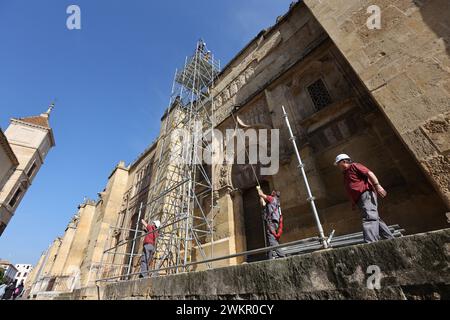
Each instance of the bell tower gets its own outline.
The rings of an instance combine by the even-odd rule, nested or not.
[[[51,148],[55,146],[55,142],[52,130],[49,123],[50,115],[55,106],[53,102],[46,112],[36,116],[21,118],[12,118],[10,124],[4,134],[16,158],[18,163],[12,173],[2,186],[0,184],[0,237],[13,215],[24,195],[32,183],[37,173],[43,164],[47,155]]]

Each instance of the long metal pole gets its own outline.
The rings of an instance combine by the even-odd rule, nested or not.
[[[320,220],[315,203],[315,199],[312,194],[306,174],[304,167],[304,163],[302,161],[296,142],[295,137],[291,128],[287,113],[284,106],[282,106],[283,113],[283,117],[285,120],[290,135],[290,139],[293,145],[295,152],[297,158],[299,163],[299,167],[305,184],[308,196],[308,202],[310,203],[319,233],[320,239],[322,243],[324,248],[328,248],[328,243],[325,237],[323,229]]]
[[[213,169],[211,166],[211,177],[210,181],[211,189],[211,209],[210,213],[211,219],[211,226],[210,230],[211,236],[211,241],[210,258],[214,258],[214,218],[215,212],[214,179]],[[211,96],[211,119],[212,141],[211,139],[212,146],[211,151],[213,156],[215,151],[214,148],[214,132],[216,120],[215,117],[215,106],[214,102],[215,102],[213,93]],[[211,54],[211,82],[209,90],[212,92],[215,87],[214,63],[214,56],[215,55]]]
[[[131,267],[134,256],[134,251],[137,237],[139,224],[140,222],[143,203],[141,202],[139,210],[138,217],[136,224],[135,233],[132,245],[131,253],[127,271],[127,276],[129,276],[131,271]]]

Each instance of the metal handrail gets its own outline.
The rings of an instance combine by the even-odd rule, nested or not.
[[[184,267],[184,268],[196,265],[209,263],[217,261],[229,259],[244,256],[248,256],[266,252],[274,250],[293,246],[310,242],[310,247],[306,249],[311,249],[320,250],[321,248],[325,250],[331,249],[332,248],[324,249],[321,243],[319,237],[313,237],[311,238],[303,239],[290,242],[279,245],[250,250],[234,254],[204,260],[200,261],[196,261],[185,264],[181,264],[173,266],[162,268],[150,270],[149,269],[148,274],[163,271]],[[347,242],[354,238],[358,238],[361,236],[362,232],[358,233],[340,236],[342,240],[334,241],[331,242],[331,248],[334,243],[341,244],[347,244]],[[403,236],[401,232],[405,229],[401,229],[399,225],[394,225],[389,228],[394,229],[394,233],[399,236]],[[119,276],[111,277],[96,280],[95,283],[108,281],[116,279],[123,278],[124,274]],[[127,277],[139,275],[140,272],[127,275]],[[352,244],[349,241],[348,244]],[[318,246],[315,249],[314,246]]]
[[[186,216],[172,222],[171,223],[160,227],[160,228],[153,230],[149,232],[146,232],[139,236],[130,240],[119,243],[116,245],[104,251],[103,253],[107,253],[115,249],[131,242],[135,241],[148,235],[152,233],[157,232],[162,229],[164,229],[174,224],[189,218]]]
[[[190,262],[191,263],[181,264],[178,265],[151,270],[145,273],[151,273],[169,270],[184,267],[184,268],[200,264],[204,264],[213,262],[223,260],[244,256],[254,255],[256,254],[263,253],[277,249],[302,243],[306,242],[306,238],[301,240],[298,240],[282,244],[276,246],[266,247],[263,248],[250,250],[230,255],[207,259],[206,260]],[[123,275],[119,275],[121,276],[110,277],[96,280],[95,282],[102,282],[116,279],[126,277]],[[139,275],[140,272],[136,273],[133,273],[126,276],[132,276]],[[309,239],[315,239],[314,237]]]

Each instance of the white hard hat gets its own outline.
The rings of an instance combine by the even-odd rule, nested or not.
[[[351,160],[350,156],[346,154],[341,154],[336,157],[334,165],[337,165],[340,161],[345,160]]]
[[[155,228],[159,228],[161,226],[161,222],[159,220],[155,220],[154,223],[154,225],[157,227]]]

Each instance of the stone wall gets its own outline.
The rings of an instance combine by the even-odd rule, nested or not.
[[[369,244],[320,251],[273,261],[266,261],[199,272],[110,284],[98,291],[102,299],[110,300],[117,299],[330,299],[450,299],[449,251],[450,229],[438,231]],[[367,272],[373,264],[381,269],[381,288],[376,290],[367,289],[367,282],[373,283],[369,278],[373,271]],[[63,298],[68,299],[98,298],[95,288],[81,290]]]
[[[68,252],[67,257],[64,262],[64,266],[62,269],[64,274],[71,274],[78,271],[81,265],[89,239],[89,235],[95,211],[95,202],[91,201],[87,201],[81,205],[79,209],[78,214],[79,219],[77,223],[75,233],[71,242],[70,248]]]
[[[110,226],[115,226],[117,222],[118,217],[128,180],[128,170],[125,166],[124,162],[120,162],[115,168],[109,177],[107,185],[104,191],[99,194],[100,198],[97,203],[87,244],[81,265],[81,286],[89,286],[96,276],[104,255],[103,252],[106,246],[110,245],[110,241],[109,237],[111,233]]]
[[[0,154],[0,161],[1,167],[0,172],[0,212],[0,236],[1,236],[16,210],[40,169],[50,149],[55,145],[52,130],[47,126],[37,125],[25,119],[35,119],[38,118],[44,121],[48,121],[48,115],[41,115],[41,117],[24,118],[24,119],[12,119],[10,124],[0,139],[2,153],[7,150],[8,161]]]
[[[287,242],[317,235],[317,228],[307,199],[307,195],[281,111],[281,106],[285,105],[306,168],[308,179],[319,210],[320,219],[327,235],[334,230],[340,235],[361,231],[361,219],[358,211],[353,211],[343,186],[342,173],[332,165],[338,153],[349,153],[355,161],[363,163],[375,172],[381,183],[388,190],[389,196],[380,203],[381,216],[390,224],[399,224],[410,234],[446,228],[445,213],[447,209],[419,166],[416,159],[399,138],[390,121],[381,111],[371,93],[342,53],[306,6],[301,2],[292,6],[290,11],[274,26],[264,31],[233,59],[219,78],[216,88],[216,106],[219,121],[223,120],[218,127],[225,135],[225,130],[236,128],[229,111],[236,105],[235,115],[254,128],[269,128],[280,129],[280,170],[275,176],[259,176],[259,181],[267,182],[268,188],[280,190],[285,229],[281,242]],[[229,242],[229,251],[217,250],[221,255],[264,246],[263,240],[250,239],[264,226],[247,227],[260,221],[257,199],[248,194],[255,191],[256,182],[251,165],[229,165],[216,170],[222,188],[229,188],[229,195],[221,189],[222,204],[231,197],[234,207],[223,205],[216,224],[218,239]],[[330,96],[331,103],[319,109],[313,103],[308,87],[319,79],[323,82]],[[254,201],[254,207],[247,204]],[[257,174],[260,168],[255,165]]]
[[[60,247],[54,263],[50,272],[51,276],[59,276],[65,273],[64,267],[69,255],[73,240],[77,229],[77,225],[78,219],[72,219],[72,220],[67,227],[64,234],[62,238]]]
[[[12,150],[6,137],[0,127],[0,190],[2,190],[6,182],[18,164],[18,161]]]
[[[376,173],[390,194],[380,205],[381,216],[390,224],[399,224],[409,234],[446,228],[445,213],[449,198],[448,134],[449,120],[448,33],[443,32],[448,23],[441,14],[450,1],[375,0],[371,1],[342,0],[324,1],[306,0],[293,5],[288,13],[279,19],[276,25],[261,32],[230,62],[218,78],[213,93],[219,130],[236,127],[229,113],[238,105],[237,113],[245,123],[255,127],[280,129],[280,170],[277,175],[260,177],[268,188],[281,190],[285,230],[281,242],[287,242],[317,235],[317,229],[306,198],[306,192],[281,113],[281,104],[287,108],[295,135],[299,138],[299,147],[319,210],[321,220],[327,235],[334,229],[338,235],[361,231],[360,215],[352,210],[342,184],[342,174],[332,165],[335,155],[344,152],[366,165]],[[164,140],[160,138],[130,166],[126,187],[120,182],[120,190],[110,200],[108,188],[100,194],[105,206],[96,213],[82,270],[83,286],[87,284],[86,276],[100,257],[102,250],[121,240],[126,241],[132,234],[123,230],[110,239],[106,239],[107,227],[104,222],[123,228],[135,229],[141,203],[145,204],[164,188],[162,183],[156,193],[149,192],[149,187],[156,179],[155,171],[167,172],[166,167],[153,169]],[[261,219],[258,202],[247,195],[256,194],[253,173],[249,165],[241,166],[214,167],[218,184],[217,193],[220,210],[215,219],[215,238],[214,255],[219,256],[249,250],[248,239],[254,235],[248,227]],[[123,270],[115,265],[128,265],[128,257],[122,254],[132,250],[128,242],[106,261],[112,265],[102,276],[116,276]],[[322,79],[332,102],[320,108],[316,106],[309,92],[309,86]],[[367,6],[377,4],[382,10],[382,30],[367,30]],[[214,267],[238,264],[246,259],[240,257],[214,263]],[[139,269],[139,256],[131,264],[133,272]],[[162,119],[161,131],[169,119],[166,114]],[[143,212],[158,211],[144,205]],[[135,245],[135,253],[141,250],[141,242]],[[262,226],[255,226],[256,231],[263,231]],[[207,244],[204,249],[208,254],[211,249]],[[112,207],[105,204],[112,199]],[[196,270],[204,270],[201,264]]]
[[[306,4],[346,58],[377,102],[380,108],[415,158],[420,164],[423,170],[445,202],[450,208],[450,160],[449,156],[450,146],[449,142],[450,104],[450,51],[449,40],[450,21],[447,16],[450,9],[450,1],[446,0],[423,1],[411,0],[341,0],[332,1],[305,0]],[[381,10],[381,29],[369,30],[366,23],[370,15],[366,12],[370,5],[378,5]]]
[[[121,266],[128,266],[129,261],[129,257],[123,254],[131,251],[132,244],[128,240],[134,237],[133,229],[142,228],[142,224],[138,220],[139,213],[141,209],[141,219],[149,219],[144,215],[150,210],[147,206],[150,200],[151,183],[155,181],[155,176],[157,161],[157,151],[158,141],[143,152],[128,168],[128,177],[126,183],[115,196],[117,202],[115,207],[118,212],[114,213],[115,219],[110,221],[110,225],[121,229],[108,230],[104,229],[99,235],[106,238],[105,232],[113,231],[104,242],[105,246],[101,247],[101,251],[112,247],[121,242],[126,244],[115,248],[113,251],[116,254],[107,254],[102,257],[102,262],[108,264],[103,266],[102,274],[104,277],[120,275],[124,271]],[[142,237],[135,245],[135,253],[142,249]],[[139,265],[136,261],[140,258],[137,255],[131,265],[134,268]],[[105,209],[105,215],[111,215],[111,206]]]

